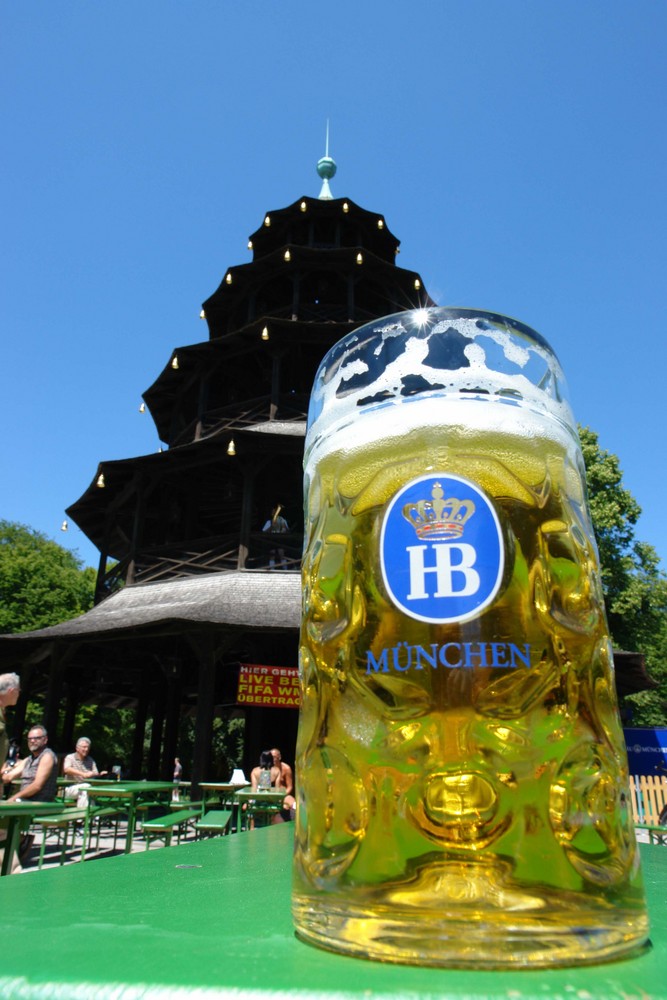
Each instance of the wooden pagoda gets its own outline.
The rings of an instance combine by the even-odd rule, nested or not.
[[[235,705],[240,664],[296,667],[300,598],[299,565],[303,539],[302,458],[310,388],[320,359],[335,342],[360,324],[389,313],[432,304],[418,273],[396,266],[399,242],[380,213],[368,211],[346,198],[333,198],[328,184],[336,166],[328,155],[317,164],[323,183],[319,198],[304,196],[286,208],[268,212],[248,243],[253,260],[227,269],[217,290],[203,304],[201,316],[208,325],[208,340],[176,349],[144,398],[164,446],[161,453],[100,463],[89,487],[66,513],[101,551],[95,609],[80,618],[35,633],[3,638],[3,658],[20,647],[24,696],[46,685],[47,725],[56,745],[69,748],[76,709],[81,702],[136,706],[136,731],[129,773],[168,776],[175,752],[179,721],[184,711],[196,715],[195,748],[191,774],[195,782],[209,775],[210,734],[215,713]],[[293,754],[298,712],[289,708],[236,708],[246,714],[246,767],[253,766],[263,745],[280,745],[286,760]],[[279,535],[267,529],[278,505],[289,529]],[[152,719],[152,745],[147,763],[141,759],[147,719]]]

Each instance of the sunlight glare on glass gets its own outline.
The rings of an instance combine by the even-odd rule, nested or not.
[[[427,309],[421,307],[420,309],[414,310],[411,317],[413,323],[420,328],[426,326],[430,321],[429,313]]]

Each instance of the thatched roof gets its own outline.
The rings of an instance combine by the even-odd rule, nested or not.
[[[301,610],[301,582],[299,573],[287,571],[230,571],[166,582],[129,586],[111,596],[82,616],[40,630],[13,635],[0,636],[0,643],[72,638],[96,637],[170,623],[191,623],[271,630],[298,628]]]

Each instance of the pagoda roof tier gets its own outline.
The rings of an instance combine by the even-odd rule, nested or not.
[[[160,440],[176,445],[208,434],[218,423],[214,413],[216,406],[215,399],[207,399],[207,413],[203,420],[200,414],[200,396],[203,381],[214,383],[220,377],[229,381],[236,379],[236,388],[247,384],[250,399],[271,384],[274,359],[283,355],[288,346],[294,357],[294,370],[301,373],[298,397],[291,385],[292,398],[286,402],[294,404],[293,419],[303,418],[307,411],[307,398],[315,372],[324,354],[341,338],[358,326],[358,322],[338,322],[333,320],[320,322],[295,323],[292,319],[273,315],[267,315],[217,339],[175,348],[169,361],[153,384],[142,395],[155,424]],[[174,430],[177,421],[181,424],[176,434]]]
[[[397,267],[360,243],[344,248],[315,248],[286,243],[254,262],[229,267],[218,288],[203,304],[203,313],[208,324],[210,338],[215,339],[279,309],[292,319],[306,322],[330,319],[332,307],[338,311],[334,318],[362,323],[368,315],[378,315],[372,304],[382,298],[381,314],[386,315],[392,312],[435,304],[425,292],[421,278],[417,272]],[[349,279],[353,280],[354,296],[349,298]]]
[[[112,559],[125,560],[132,550],[134,526],[140,501],[148,508],[146,518],[153,514],[158,519],[165,516],[164,505],[174,501],[179,495],[179,485],[185,484],[188,492],[218,491],[223,483],[234,480],[246,459],[252,463],[262,457],[291,456],[299,470],[305,432],[305,422],[244,421],[243,415],[229,417],[224,427],[214,436],[186,445],[151,454],[124,459],[101,462],[88,488],[66,511],[67,515],[99,549]],[[228,450],[231,439],[234,443],[233,455]]]
[[[249,245],[255,261],[287,244],[301,245],[313,248],[332,248],[363,245],[379,257],[392,263],[401,243],[390,231],[382,214],[365,210],[350,199],[344,198],[326,200],[304,196],[288,206],[266,214],[262,224],[250,237]]]

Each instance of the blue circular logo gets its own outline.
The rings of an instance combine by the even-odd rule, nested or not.
[[[504,570],[504,549],[500,524],[494,506],[478,486],[463,477],[447,474],[432,474],[409,481],[391,500],[385,512],[380,538],[380,560],[383,580],[391,601],[410,617],[435,624],[461,622],[476,617],[492,602],[499,590]]]

